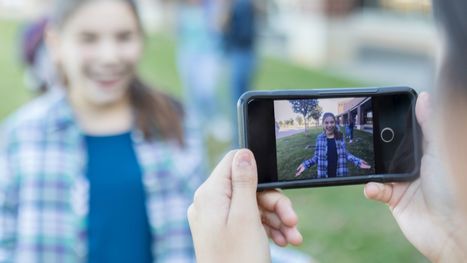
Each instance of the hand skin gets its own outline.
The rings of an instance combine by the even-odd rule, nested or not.
[[[188,210],[188,217],[194,243],[197,261],[201,263],[212,262],[271,262],[268,240],[268,236],[272,238],[275,243],[281,246],[289,244],[298,245],[302,243],[302,237],[297,228],[298,219],[292,207],[290,200],[281,193],[275,190],[257,193],[257,173],[256,164],[253,154],[248,150],[239,150],[228,153],[215,169],[203,185],[196,191],[193,203]]]
[[[359,166],[359,168],[364,169],[370,169],[371,167],[367,162],[362,160]]]
[[[299,176],[304,172],[305,168],[304,164],[303,163],[301,164],[297,167],[295,177],[298,177]]]
[[[433,115],[431,111],[430,99],[428,93],[421,93],[417,101],[416,110],[416,116],[424,135],[424,151],[421,163],[420,178],[410,183],[391,183],[387,184],[375,183],[368,183],[363,190],[366,198],[382,202],[388,205],[394,217],[405,236],[418,250],[432,262],[465,262],[467,258],[461,240],[465,239],[465,228],[461,211],[454,198],[454,192],[447,169],[445,167],[435,140],[433,123]]]

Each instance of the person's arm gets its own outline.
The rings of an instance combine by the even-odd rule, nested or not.
[[[289,243],[295,245],[302,243],[302,238],[297,229],[297,217],[292,207],[290,200],[278,191],[269,191],[257,193],[257,172],[256,163],[252,153],[248,149],[229,152],[213,171],[211,175],[196,192],[193,202],[188,210],[188,217],[195,247],[197,262],[271,262],[267,236],[269,235],[277,244],[283,246]]]
[[[0,133],[0,262],[9,262],[13,261],[16,242],[16,231],[17,209],[17,194],[16,183],[13,177],[13,173],[11,170],[10,163],[8,159],[7,147],[7,141]]]
[[[315,149],[314,154],[310,159],[308,159],[301,163],[307,168],[308,169],[317,163],[318,158],[319,142],[319,135],[316,139],[315,145]]]

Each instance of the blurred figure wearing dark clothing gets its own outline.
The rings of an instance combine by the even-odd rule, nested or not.
[[[231,0],[230,4],[227,9],[224,27],[224,36],[225,46],[230,66],[231,105],[234,115],[233,119],[236,124],[236,107],[237,101],[242,94],[251,89],[252,83],[256,69],[256,56],[255,52],[257,39],[257,26],[260,15],[264,9],[256,0]],[[238,140],[237,127],[234,127],[233,134],[234,146],[237,146]]]

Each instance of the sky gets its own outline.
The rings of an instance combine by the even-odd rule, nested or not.
[[[303,116],[300,114],[294,113],[291,105],[288,100],[278,100],[274,102],[275,121],[280,121],[289,119],[293,118],[294,119],[298,116]],[[354,98],[339,98],[337,99],[320,99],[319,104],[323,109],[323,113],[330,112],[336,115],[338,110],[338,103],[352,100]]]

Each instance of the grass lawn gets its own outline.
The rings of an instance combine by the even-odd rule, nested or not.
[[[316,165],[304,171],[299,177],[295,177],[296,168],[305,160],[311,158],[315,152],[315,145],[317,136],[322,132],[322,128],[312,128],[303,133],[297,134],[276,140],[278,167],[278,174],[279,180],[291,180],[315,178],[317,175],[317,167]],[[351,144],[346,141],[346,150],[350,153],[359,158],[364,160],[371,165],[373,169],[366,170],[357,168],[351,163],[348,163],[349,175],[364,175],[374,173],[373,136],[369,133],[358,130],[354,130],[354,140]]]
[[[346,187],[318,188],[284,191],[292,200],[300,218],[300,228],[304,235],[304,244],[298,249],[313,256],[320,262],[427,262],[405,239],[396,225],[386,206],[365,200],[362,191],[362,186],[344,186]],[[261,62],[255,85],[256,89],[314,88],[359,86],[360,81],[349,80],[326,74],[318,70],[314,71],[286,63],[277,59],[263,58]],[[31,97],[24,87],[22,71],[16,59],[16,41],[17,23],[0,21],[0,121]],[[180,96],[182,92],[181,84],[176,72],[174,42],[168,38],[152,36],[147,41],[147,50],[140,68],[142,76],[151,83],[156,83],[159,87],[176,96]],[[216,163],[222,153],[226,151],[226,146],[213,141],[208,144],[208,150],[212,164]]]

